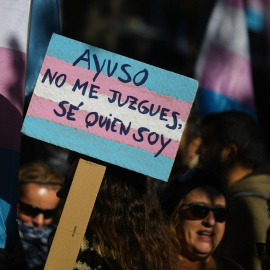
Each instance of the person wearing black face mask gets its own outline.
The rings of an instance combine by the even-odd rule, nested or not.
[[[43,269],[45,264],[48,253],[48,239],[49,235],[56,227],[54,222],[56,217],[57,217],[60,200],[56,195],[57,192],[61,187],[64,181],[63,177],[55,173],[46,165],[42,163],[27,164],[19,170],[19,188],[17,208],[17,218],[19,231],[25,254],[27,266],[27,269],[34,270]]]

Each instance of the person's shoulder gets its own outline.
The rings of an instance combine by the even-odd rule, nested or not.
[[[239,181],[237,182],[242,182],[248,185],[252,184],[254,180],[262,184],[268,184],[270,185],[269,181],[270,177],[270,165],[268,164],[263,164],[265,165],[261,165],[256,168],[249,174],[244,177]]]
[[[234,203],[240,200],[249,201],[249,200],[256,201],[259,199],[259,201],[269,200],[270,196],[270,173],[259,170],[260,171],[255,171],[229,186],[229,191],[230,203]]]
[[[228,270],[226,269],[235,270],[244,270],[244,268],[240,265],[231,259],[225,256],[217,254],[216,254],[213,256],[217,265],[217,269],[220,270]]]

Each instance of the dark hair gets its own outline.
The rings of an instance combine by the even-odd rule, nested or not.
[[[187,131],[186,138],[186,144],[190,143],[192,140],[198,137],[201,137],[201,118],[197,111],[196,111],[193,109],[192,109],[189,115],[186,126],[186,133]]]
[[[238,149],[238,157],[240,162],[243,166],[247,168],[251,168],[255,169],[260,163],[262,159],[264,143],[263,142],[263,134],[260,126],[256,122],[253,117],[245,113],[236,111],[227,111],[225,112],[209,114],[205,116],[202,122],[203,127],[211,125],[215,128],[216,132],[217,139],[222,147],[225,147],[231,144],[235,144]]]
[[[163,210],[167,217],[169,219],[179,204],[182,199],[191,191],[199,187],[209,186],[214,188],[218,190],[224,196],[226,201],[226,205],[228,205],[228,199],[227,190],[224,183],[218,175],[212,171],[206,168],[194,168],[183,174],[179,174],[167,184],[167,186],[160,195],[160,199]]]
[[[63,177],[50,168],[50,166],[45,163],[41,162],[33,162],[24,165],[20,167],[19,172],[19,187],[24,185],[26,184],[33,183],[41,185],[46,185],[55,186],[56,190],[64,184],[64,177]]]
[[[118,269],[150,269],[148,270],[178,269],[180,248],[179,244],[174,236],[165,220],[158,200],[153,182],[144,175],[119,167],[108,164],[93,210],[88,227],[98,238],[101,254],[110,266],[110,262],[106,258],[106,251],[109,247],[113,252]],[[89,160],[94,161],[84,156],[83,158]],[[105,163],[97,161],[100,165]],[[74,160],[74,157],[69,160]]]

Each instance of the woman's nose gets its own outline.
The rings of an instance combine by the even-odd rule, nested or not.
[[[204,220],[204,223],[206,223],[210,225],[210,226],[214,226],[216,223],[215,217],[213,211],[210,210],[208,215],[207,216]]]

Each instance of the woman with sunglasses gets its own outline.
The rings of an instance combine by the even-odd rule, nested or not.
[[[44,269],[44,267],[48,253],[48,238],[50,233],[55,230],[56,226],[53,221],[57,217],[60,200],[56,195],[57,191],[62,187],[64,181],[63,177],[57,174],[44,163],[31,163],[21,167],[19,171],[19,184],[17,210],[18,227],[23,246],[26,259],[27,269],[39,270]]]
[[[168,219],[172,231],[177,237],[181,245],[181,255],[180,260],[181,270],[188,269],[202,269],[206,270],[225,269],[242,269],[239,265],[224,257],[213,255],[216,248],[220,242],[223,236],[225,228],[225,223],[228,216],[228,211],[226,190],[218,177],[213,173],[205,169],[196,168],[191,170],[184,174],[179,175],[170,181],[161,196],[161,202]]]

